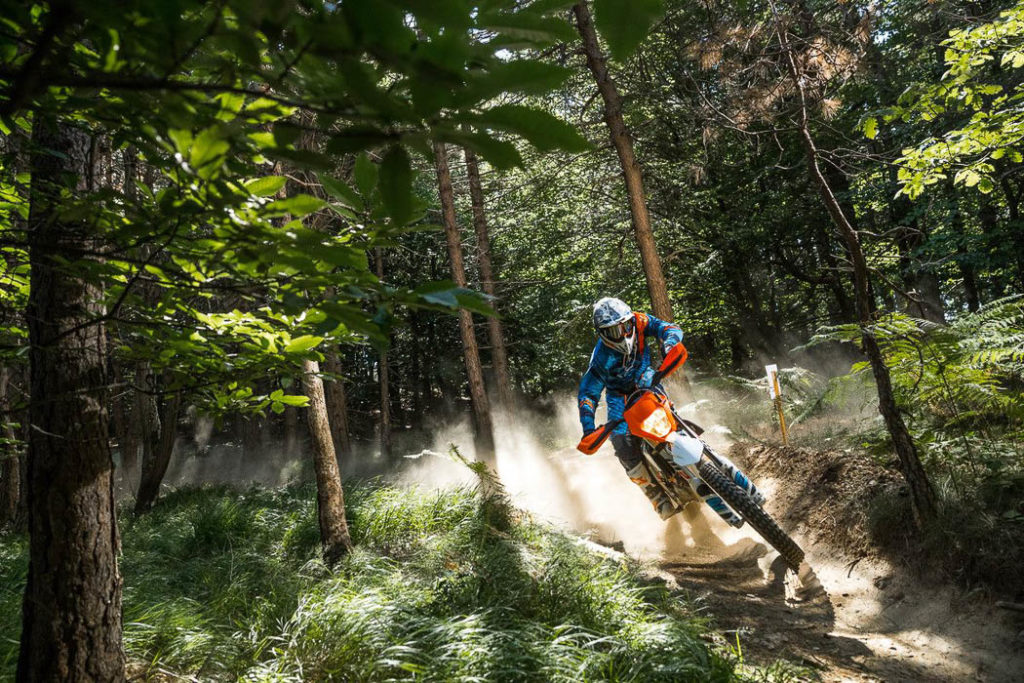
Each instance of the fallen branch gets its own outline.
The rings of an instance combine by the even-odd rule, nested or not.
[[[996,601],[995,605],[996,607],[1020,612],[1024,612],[1024,603],[1018,603],[1006,601]]]

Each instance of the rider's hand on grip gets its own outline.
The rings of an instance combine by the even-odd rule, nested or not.
[[[687,361],[688,353],[683,343],[678,343],[665,353],[663,361],[658,370],[657,376],[659,382],[683,365]]]
[[[614,425],[612,422],[601,426],[594,430],[585,434],[577,446],[578,450],[585,454],[590,455],[594,454],[604,442],[610,434]]]

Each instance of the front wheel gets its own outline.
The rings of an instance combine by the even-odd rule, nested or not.
[[[804,551],[783,531],[769,514],[756,504],[750,496],[710,462],[704,459],[698,467],[701,478],[716,493],[772,546],[778,551],[791,569],[799,572],[799,567],[804,558]]]

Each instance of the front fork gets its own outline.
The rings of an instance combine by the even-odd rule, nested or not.
[[[724,521],[737,528],[741,527],[744,523],[743,519],[732,510],[701,478],[697,466],[705,451],[736,484],[748,493],[759,506],[765,502],[764,497],[749,478],[729,459],[711,451],[698,437],[682,433],[676,433],[667,443],[672,460],[681,475],[700,498],[720,516]]]

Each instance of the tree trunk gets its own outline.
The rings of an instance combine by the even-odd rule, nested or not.
[[[491,297],[491,304],[497,313],[496,282],[491,255],[491,248],[478,161],[474,152],[466,147],[464,151],[472,206],[474,228],[477,239],[477,255],[483,292]],[[488,318],[489,333],[492,363],[496,393],[500,407],[506,411],[510,418],[514,400],[511,386],[506,349],[501,321],[496,315]]]
[[[69,267],[95,248],[92,220],[70,220],[61,214],[68,192],[74,197],[88,191],[90,138],[83,132],[40,115],[34,120],[31,193],[28,239],[31,279],[27,314],[30,350],[30,419],[28,473],[30,559],[23,608],[23,622],[17,681],[124,681],[125,663],[122,649],[121,580],[117,563],[119,545],[113,484],[113,465],[107,431],[103,327],[92,320],[102,313],[101,288],[84,280]]]
[[[303,362],[303,385],[308,398],[307,417],[312,443],[317,489],[318,514],[324,558],[328,565],[333,567],[339,559],[353,549],[345,512],[339,465],[335,451],[325,400],[324,387],[317,361],[307,360]]]
[[[132,437],[127,447],[125,462],[126,477],[131,477],[147,466],[146,463],[151,462],[154,456],[153,449],[160,431],[160,420],[155,392],[157,388],[153,380],[153,374],[148,363],[143,362],[136,365],[134,395],[131,423]],[[141,465],[139,455],[141,449]]]
[[[10,420],[13,416],[8,390],[10,379],[10,369],[4,366],[0,371],[0,418],[3,422],[2,436],[7,442],[0,451],[0,530],[9,525],[14,526],[17,522],[21,492],[21,466],[19,450],[16,444],[16,434]]]
[[[956,198],[956,194],[952,193],[954,198],[951,222],[954,234],[957,236],[956,261],[962,277],[965,301],[970,312],[977,312],[981,305],[977,278],[971,255],[966,248],[967,235],[964,224],[964,217]],[[949,182],[949,190],[952,191],[952,182]]]
[[[139,489],[135,506],[135,513],[140,514],[150,509],[158,497],[160,488],[168,467],[173,451],[181,402],[181,393],[176,391],[166,399],[160,421],[159,440],[151,458],[143,460]]]
[[[379,425],[380,448],[381,456],[385,458],[390,458],[392,451],[392,434],[389,377],[389,367],[387,350],[382,349],[379,354],[378,363],[379,405],[380,412]],[[383,280],[384,274],[382,250],[378,248],[374,250],[376,274],[379,280]]]
[[[292,406],[286,406],[283,413],[284,431],[284,449],[286,458],[290,459],[295,457],[299,454],[298,431],[298,420],[297,409]]]
[[[915,445],[899,411],[892,392],[890,374],[876,340],[869,329],[874,317],[869,288],[869,270],[862,250],[858,233],[846,215],[821,170],[818,150],[810,129],[808,106],[803,79],[787,37],[786,29],[777,24],[776,28],[782,45],[789,72],[799,98],[799,131],[805,150],[808,169],[812,179],[817,185],[824,204],[845,243],[852,261],[856,304],[862,331],[862,346],[868,358],[876,381],[880,412],[885,422],[901,466],[901,470],[909,488],[915,522],[919,526],[934,517],[936,510],[935,495],[919,457]]]
[[[334,377],[326,382],[325,387],[329,418],[336,453],[342,457],[351,454],[351,445],[349,433],[349,423],[347,409],[347,398],[344,383],[341,378],[342,372],[340,357],[337,346],[331,344],[325,353],[325,370]]]
[[[494,450],[493,426],[472,319],[471,312],[460,308],[458,315],[475,424],[476,448],[481,461],[493,460]],[[458,287],[466,287],[466,279],[462,253],[461,236],[456,220],[454,197],[445,144],[435,143],[434,148],[440,200],[453,280]]]
[[[899,268],[905,294],[899,296],[904,311],[909,315],[940,324],[945,324],[945,316],[938,279],[933,269],[921,263],[918,251],[925,242],[927,236],[912,208],[910,199],[900,196],[890,202],[890,212],[896,235],[896,243],[899,254]],[[890,172],[893,177],[893,185],[896,186],[895,169]]]
[[[587,1],[582,0],[573,7],[588,66],[594,78],[604,103],[604,119],[609,129],[611,140],[617,152],[625,181],[629,200],[632,223],[646,278],[654,316],[672,322],[673,314],[660,259],[656,247],[644,193],[641,169],[635,157],[632,140],[623,118],[621,97],[607,69],[606,59],[601,51]]]
[[[139,465],[138,457],[140,444],[143,437],[143,424],[141,420],[139,408],[144,400],[150,400],[138,391],[129,381],[117,400],[123,413],[124,424],[119,428],[119,446],[121,451],[122,467],[121,479],[124,486],[131,491],[137,491],[137,477]]]

